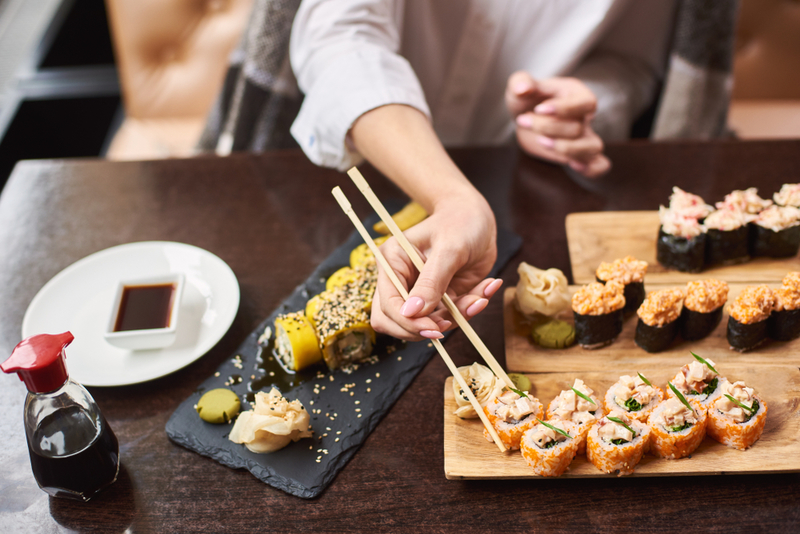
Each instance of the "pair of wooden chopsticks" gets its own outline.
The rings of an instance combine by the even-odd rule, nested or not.
[[[349,170],[348,174],[407,254],[419,271],[423,269],[424,263],[418,253],[399,228],[359,171],[354,167]],[[354,212],[349,202],[338,186],[332,190],[333,195],[379,262],[402,297],[407,300],[409,295],[361,222]],[[495,374],[509,387],[513,387],[513,383],[471,326],[463,316],[449,296],[445,293],[443,301],[448,310]],[[450,370],[501,452],[505,452],[505,447],[476,398],[440,341],[435,338],[432,343]]]

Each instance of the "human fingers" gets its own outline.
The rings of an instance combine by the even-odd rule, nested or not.
[[[437,339],[442,337],[441,331],[450,326],[443,318],[434,319],[429,317],[407,321],[402,325],[390,318],[384,311],[387,305],[397,305],[390,304],[392,299],[388,297],[382,300],[379,288],[376,287],[370,319],[370,323],[375,331],[408,341],[417,341],[426,338]]]
[[[499,289],[503,283],[502,279],[487,278],[466,294],[451,298],[459,311],[466,319],[470,319],[483,311],[491,298]],[[440,320],[449,322],[454,320],[447,308],[442,308],[437,310],[429,316],[439,324]]]
[[[558,117],[529,112],[521,114],[516,117],[516,123],[518,127],[529,129],[531,132],[552,138],[557,138],[574,139],[583,135],[585,125],[585,121],[574,119],[565,119]]]
[[[586,163],[573,160],[568,162],[569,166],[578,172],[589,178],[595,178],[607,173],[612,167],[611,161],[604,154],[600,154]]]
[[[537,141],[543,146],[560,155],[568,161],[588,162],[603,152],[604,146],[602,139],[591,131],[587,131],[583,136],[577,139],[557,139],[541,136]]]
[[[540,82],[540,90],[546,93],[550,92],[553,96],[541,102],[534,108],[534,112],[545,115],[554,115],[562,118],[583,119],[595,112],[597,108],[597,99],[590,89],[582,82],[574,78],[551,78]]]
[[[536,80],[525,71],[516,71],[508,78],[505,94],[505,102],[508,110],[513,118],[523,112],[530,111],[545,98],[550,95],[543,95],[538,89],[538,84]]]

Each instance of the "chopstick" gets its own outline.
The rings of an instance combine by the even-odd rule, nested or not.
[[[350,219],[363,239],[402,297],[407,300],[409,295],[406,290],[364,226],[354,212],[350,203],[338,185],[331,192],[345,213]],[[459,384],[460,388],[466,395],[482,422],[501,452],[505,452],[506,449],[496,431],[484,412],[483,409],[452,360],[446,350],[438,339],[434,339],[432,342],[452,374]]]
[[[348,172],[349,176],[388,228],[419,271],[423,269],[424,263],[416,249],[407,239],[356,167],[352,167]],[[513,383],[471,326],[458,309],[450,297],[445,293],[442,300],[450,313],[467,336],[492,371],[509,387],[514,387]]]

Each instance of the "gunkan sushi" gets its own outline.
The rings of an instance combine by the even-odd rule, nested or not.
[[[644,261],[638,260],[632,256],[628,256],[624,258],[615,260],[611,263],[603,262],[597,268],[595,275],[598,282],[605,283],[611,280],[617,281],[623,284],[625,300],[624,314],[634,313],[645,298],[644,278],[647,270],[648,264]]]
[[[783,184],[780,190],[772,196],[774,201],[778,206],[791,206],[800,208],[800,183],[796,183],[794,184]]]
[[[650,292],[637,311],[638,319],[634,340],[638,346],[649,352],[658,352],[667,349],[677,336],[680,316],[683,305],[684,295],[683,290],[675,288]]]
[[[618,336],[622,329],[623,319],[623,309],[625,305],[624,288],[620,282],[610,281],[605,284],[594,282],[580,288],[572,297],[572,304],[576,332],[575,337],[578,344],[587,349],[595,349],[610,344]]]
[[[689,341],[699,340],[708,336],[717,326],[721,322],[723,308],[727,300],[729,289],[727,282],[712,279],[688,282],[680,322],[680,334],[683,339]]]
[[[703,268],[705,260],[706,236],[706,229],[697,219],[661,206],[659,211],[660,225],[656,246],[657,260],[663,266],[685,272],[700,272]]]
[[[685,191],[674,185],[669,200],[669,209],[674,212],[678,213],[685,217],[693,218],[701,222],[706,217],[714,210],[714,207],[709,205],[699,196]]]
[[[750,255],[755,256],[778,257],[791,257],[796,256],[800,247],[800,209],[788,206],[786,207],[772,206],[760,212],[750,225]]]
[[[705,220],[703,225],[707,228],[706,237],[705,265],[740,263],[749,259],[748,243],[749,231],[748,223],[756,217],[738,209],[724,208],[711,213]]]
[[[800,272],[790,272],[783,278],[782,286],[774,291],[775,299],[775,306],[767,321],[768,337],[778,341],[789,341],[800,336]]]
[[[725,209],[739,211],[751,215],[757,214],[773,204],[772,200],[761,198],[758,194],[758,189],[753,187],[743,190],[735,190],[725,196],[723,200],[714,204],[718,209],[723,210]]]
[[[727,327],[727,338],[731,348],[742,352],[755,348],[766,340],[768,319],[774,307],[775,297],[774,292],[766,285],[759,286],[747,286],[729,308],[729,319]]]

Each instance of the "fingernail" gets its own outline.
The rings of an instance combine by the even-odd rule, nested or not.
[[[534,108],[534,112],[537,113],[547,115],[554,114],[556,111],[556,107],[551,104],[543,103],[538,105]]]
[[[532,118],[527,114],[521,114],[516,117],[516,122],[518,126],[525,128],[531,128],[533,123],[532,122]]]
[[[443,331],[448,329],[452,326],[452,322],[448,320],[442,320],[436,325]]]
[[[502,285],[503,283],[502,279],[496,279],[486,287],[484,291],[484,296],[487,298],[491,298]]]
[[[549,148],[554,148],[555,144],[555,141],[551,138],[544,136],[539,136],[538,138],[538,142],[543,146]]]
[[[440,339],[444,337],[442,333],[437,331],[429,330],[423,330],[419,332],[420,336],[430,339]]]
[[[514,85],[513,90],[515,94],[520,95],[530,90],[531,86],[529,82],[525,81],[522,81],[518,82]]]
[[[424,306],[424,301],[419,297],[414,296],[410,298],[405,302],[401,308],[400,313],[405,317],[411,317],[417,314]]]
[[[575,170],[579,172],[583,172],[587,170],[588,166],[584,164],[576,161],[569,161],[569,166]]]
[[[472,316],[476,315],[482,311],[486,307],[488,303],[488,299],[484,298],[481,298],[468,307],[466,311],[467,315],[471,317]]]

